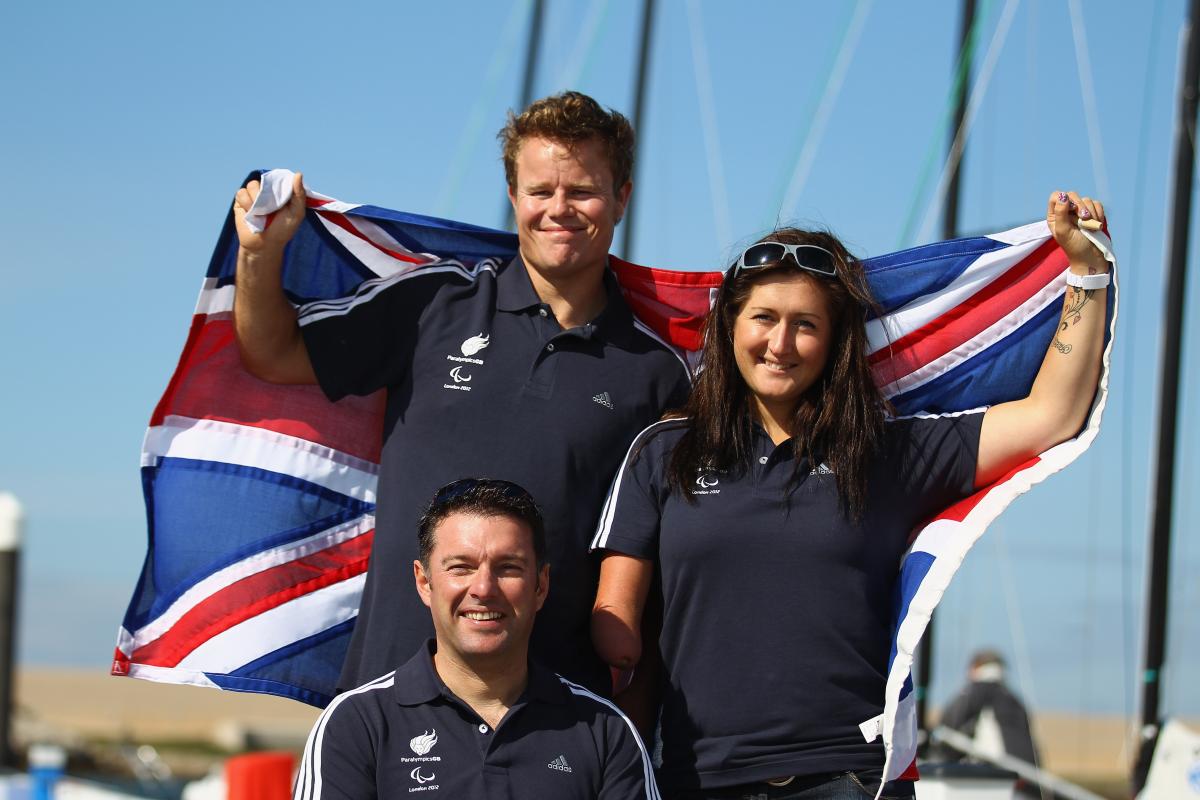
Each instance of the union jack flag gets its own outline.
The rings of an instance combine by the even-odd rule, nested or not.
[[[280,695],[322,707],[331,700],[356,615],[374,531],[375,490],[382,436],[383,393],[330,403],[316,386],[276,386],[257,380],[242,368],[232,325],[237,237],[229,214],[212,257],[178,366],[154,412],[143,444],[142,473],[149,525],[148,555],[118,636],[112,674]],[[1002,233],[923,246],[865,261],[868,278],[883,314],[869,323],[876,376],[899,413],[952,413],[1026,396],[1059,320],[1067,262],[1042,221]],[[884,715],[878,726],[888,755],[888,778],[901,775],[915,758],[916,718],[910,671],[917,643],[959,563],[984,529],[1014,498],[1078,457],[1094,441],[1105,402],[1116,302],[1115,285],[1109,293],[1109,322],[1101,382],[1088,423],[1079,436],[1042,454],[939,515],[917,534],[900,567],[895,628]],[[285,293],[297,305],[352,294],[360,283],[452,258],[466,264],[516,254],[515,235],[465,224],[338,201],[309,191],[307,217],[285,253]],[[671,344],[694,355],[700,346],[702,322],[722,273],[652,269],[613,259],[612,267],[636,316]],[[291,172],[275,170],[261,174],[263,212],[280,208],[290,195]],[[1108,238],[1097,232],[1093,239],[1112,260]]]

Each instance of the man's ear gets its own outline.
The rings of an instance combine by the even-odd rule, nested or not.
[[[544,603],[548,593],[550,577],[550,565],[547,563],[542,565],[538,572],[538,580],[535,594],[537,605],[536,610],[540,610]]]
[[[421,561],[418,559],[413,561],[414,578],[418,594],[422,601],[427,607],[431,607],[431,590],[429,581],[429,577]]]
[[[628,181],[620,188],[615,192],[618,206],[617,221],[619,223],[623,219],[632,190],[632,181]]]

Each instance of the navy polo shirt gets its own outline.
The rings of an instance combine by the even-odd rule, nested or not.
[[[609,673],[592,648],[588,624],[599,572],[587,549],[605,493],[630,441],[640,430],[686,399],[689,373],[679,355],[635,321],[611,272],[605,272],[607,306],[591,324],[564,331],[535,292],[519,257],[505,265],[488,259],[471,268],[451,261],[363,284],[354,296],[304,305],[298,319],[317,378],[330,399],[388,389],[375,536],[361,607],[339,686],[352,688],[393,669],[433,633],[430,616],[415,591],[411,564],[417,556],[416,521],[438,487],[465,476],[512,480],[529,490],[545,512],[552,588],[535,625],[530,654],[556,672],[601,692],[609,691]]]
[[[665,667],[661,724],[663,749],[659,781],[665,792],[736,785],[771,778],[883,767],[882,743],[865,741],[858,725],[882,713],[899,563],[915,526],[973,491],[982,412],[953,417],[899,419],[886,424],[883,450],[868,471],[868,506],[860,522],[851,521],[841,510],[834,476],[825,463],[800,463],[801,481],[792,483],[796,460],[790,439],[777,446],[756,424],[751,460],[744,468],[727,472],[701,471],[687,489],[692,503],[667,486],[664,470],[687,425],[682,419],[657,423],[639,436],[622,467],[593,546],[658,562],[664,607],[660,646]]]
[[[650,759],[632,723],[609,702],[531,662],[527,688],[494,730],[445,686],[433,667],[431,641],[400,669],[335,698],[319,718],[310,735],[296,782],[294,800],[359,800],[397,798],[496,800],[578,798],[626,800],[657,798]]]

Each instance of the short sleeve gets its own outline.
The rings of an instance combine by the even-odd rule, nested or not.
[[[318,719],[308,739],[294,789],[293,800],[373,800],[377,797],[375,751],[371,726],[353,701],[354,695],[343,695],[335,700]]]
[[[662,507],[666,497],[665,468],[670,452],[670,447],[677,437],[668,434],[679,427],[678,421],[666,421],[650,426],[636,437],[619,469],[602,510],[601,517],[591,546],[592,550],[607,550],[640,558],[656,559]]]
[[[923,517],[934,513],[973,493],[975,489],[975,479],[981,428],[984,413],[980,411],[945,416],[905,418],[889,423],[892,454],[896,468],[892,474],[898,476],[907,495],[917,500]]]
[[[654,779],[652,764],[648,751],[630,720],[619,712],[610,716],[605,720],[606,726],[607,752],[603,768],[603,782],[598,795],[598,800],[632,800],[642,798],[646,800],[656,800],[660,797]]]
[[[320,386],[329,399],[336,401],[347,395],[365,395],[396,382],[410,369],[421,318],[436,297],[445,280],[442,274],[416,271],[386,278],[367,281],[360,285],[353,295],[339,299],[316,301],[299,307],[298,321],[308,354]]]

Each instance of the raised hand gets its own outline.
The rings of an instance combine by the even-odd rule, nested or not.
[[[271,215],[266,228],[260,232],[253,231],[246,221],[246,216],[258,196],[261,187],[259,181],[253,180],[236,192],[233,211],[240,247],[249,255],[280,255],[304,219],[305,201],[302,173],[295,173],[293,180],[293,192],[288,204]]]
[[[1107,270],[1108,264],[1098,249],[1080,230],[1080,226],[1096,229],[1103,226],[1105,217],[1103,205],[1099,201],[1086,197],[1080,197],[1076,192],[1056,191],[1051,194],[1048,202],[1047,221],[1053,236],[1060,247],[1067,255],[1071,264],[1079,271],[1085,268],[1102,271]]]

